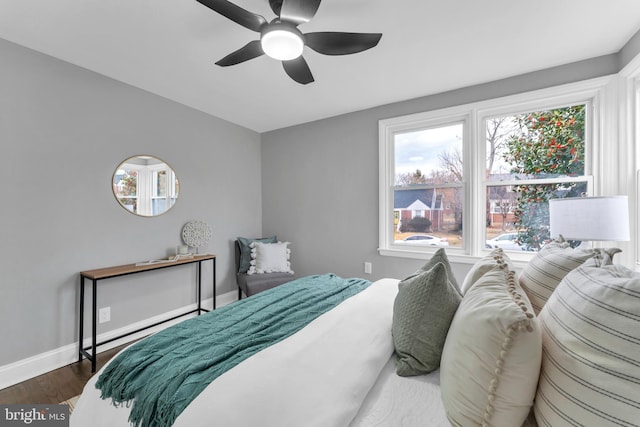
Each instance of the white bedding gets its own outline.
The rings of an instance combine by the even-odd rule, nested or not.
[[[349,427],[450,427],[441,397],[440,386],[440,371],[437,370],[425,375],[410,377],[400,377],[395,372],[395,356],[393,355],[382,370],[376,382],[363,403],[358,413]],[[532,411],[521,427],[538,427]]]
[[[352,423],[349,427],[393,427],[397,426],[410,427],[447,427],[451,425],[447,420],[440,392],[440,374],[438,369],[426,375],[410,377],[400,377],[395,372],[395,356],[391,356]]]
[[[346,426],[353,420],[372,386],[389,360],[393,350],[391,335],[392,309],[399,280],[383,279],[318,318],[289,338],[258,353],[213,381],[185,410],[176,420],[174,427],[191,427],[217,425],[225,426],[298,427],[303,425],[307,427]],[[110,401],[101,400],[94,385],[101,371],[89,381],[71,416],[70,425],[74,427],[109,427],[128,426],[129,409],[125,407],[115,408]]]

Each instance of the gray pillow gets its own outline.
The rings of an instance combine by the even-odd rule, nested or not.
[[[400,282],[399,286],[403,286],[406,281],[412,279],[412,278],[429,270],[434,266],[439,263],[443,263],[447,271],[448,276],[452,284],[460,291],[460,288],[451,269],[449,261],[444,248],[439,248],[434,254],[431,259],[427,262],[413,274],[409,276]]]
[[[462,297],[457,287],[449,266],[443,262],[437,262],[434,266],[420,274],[415,275],[403,281],[394,303],[392,333],[397,360],[396,373],[401,376],[412,376],[425,374],[439,368],[443,348],[449,327]]]
[[[237,240],[239,244],[240,252],[240,259],[238,273],[246,274],[250,267],[251,255],[251,248],[248,246],[255,241],[266,243],[277,243],[277,236],[262,238],[252,238],[238,237]]]

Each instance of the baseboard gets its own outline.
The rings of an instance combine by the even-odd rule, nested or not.
[[[8,387],[78,361],[78,344],[74,343],[9,364],[0,367],[0,390]],[[189,306],[180,308],[118,329],[101,334],[97,337],[98,343],[120,335],[125,334],[158,322],[195,309],[197,305],[193,304]],[[190,316],[185,316],[113,341],[98,347],[98,353],[105,351],[143,337],[151,333],[159,331],[188,318]],[[237,290],[216,296],[217,308],[237,300]],[[210,309],[213,303],[212,299],[203,300],[203,307]],[[90,339],[85,339],[85,346],[91,345]]]

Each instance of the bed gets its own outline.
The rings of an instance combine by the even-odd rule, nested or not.
[[[218,425],[229,426],[328,426],[335,427],[487,425],[504,426],[536,426],[536,417],[544,421],[541,425],[567,425],[567,420],[576,419],[587,425],[633,425],[633,420],[640,419],[640,406],[636,401],[615,409],[618,417],[615,423],[601,422],[609,402],[601,396],[588,405],[606,407],[596,413],[570,407],[575,400],[583,407],[582,391],[573,389],[571,402],[559,404],[563,398],[553,397],[551,409],[545,406],[545,369],[554,369],[547,359],[556,355],[550,340],[543,356],[543,328],[551,335],[553,313],[544,322],[547,308],[536,316],[521,285],[540,296],[529,279],[519,281],[507,256],[498,249],[475,265],[459,287],[451,275],[444,251],[439,251],[422,269],[402,280],[394,279],[378,280],[319,315],[298,331],[250,356],[209,383],[168,425],[187,427]],[[459,305],[450,324],[442,351],[442,366],[421,375],[399,376],[397,370],[399,357],[392,330],[397,320],[397,301],[402,293],[426,277],[432,288],[436,276],[461,293]],[[130,425],[131,401],[115,406],[110,398],[102,399],[96,383],[115,358],[88,382],[71,416],[71,427],[113,427]],[[588,256],[554,279],[563,293],[566,274],[569,282],[600,274],[594,268],[617,277],[622,275],[639,296],[640,279],[630,272],[611,272],[602,266],[579,266],[594,258]],[[546,303],[556,311],[559,304],[553,291]],[[618,385],[605,378],[603,382],[615,397]],[[486,315],[487,308],[501,313],[497,327],[496,317]],[[504,311],[516,318],[505,323]],[[582,368],[569,365],[560,371]],[[558,266],[558,258],[547,261]],[[573,251],[569,258],[575,263],[576,257]],[[256,296],[243,300],[248,305]],[[297,280],[285,286],[295,287]],[[438,300],[430,293],[429,301]],[[473,318],[480,310],[481,318]]]
[[[397,280],[388,279],[377,282],[311,322],[302,330],[254,355],[216,379],[189,405],[175,421],[174,426],[205,426],[214,421],[217,425],[240,426],[260,425],[265,426],[330,426],[348,425],[355,416],[376,379],[391,359],[393,348],[391,337],[392,306],[397,290]],[[127,426],[130,408],[126,406],[115,407],[109,399],[103,400],[95,385],[106,365],[88,383],[72,414],[71,426]]]

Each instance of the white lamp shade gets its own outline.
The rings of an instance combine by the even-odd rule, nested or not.
[[[300,56],[303,51],[304,43],[300,37],[294,32],[284,29],[275,29],[262,34],[261,43],[262,48],[266,55],[279,60],[291,60]]]
[[[551,238],[558,238],[561,234],[564,239],[584,241],[630,241],[628,202],[628,196],[609,196],[605,197],[586,197],[555,199],[549,199],[550,227]]]

